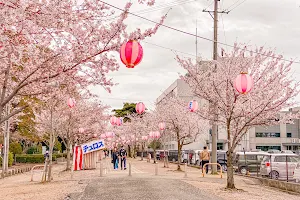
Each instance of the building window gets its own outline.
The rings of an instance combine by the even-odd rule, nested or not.
[[[224,146],[223,143],[217,143],[217,150],[224,150]]]
[[[281,146],[256,146],[256,149],[261,149],[263,151],[267,151],[272,149],[273,150],[277,150],[281,151]]]
[[[265,133],[259,132],[257,132],[256,135],[256,137],[280,137],[280,133],[268,132],[270,133],[263,132]]]
[[[287,138],[291,138],[292,137],[292,133],[287,133]]]

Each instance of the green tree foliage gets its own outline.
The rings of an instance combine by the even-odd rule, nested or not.
[[[36,135],[37,131],[35,125],[35,116],[33,108],[38,104],[41,102],[36,98],[25,97],[21,99],[18,106],[27,106],[22,112],[23,114],[18,117],[17,130],[21,136],[22,136],[32,141],[36,142],[40,140],[40,138]]]
[[[62,145],[58,140],[57,138],[54,145],[54,151],[62,152]]]
[[[18,142],[14,142],[10,144],[9,149],[10,147],[10,153],[11,151],[14,155],[17,154],[21,154],[22,152],[22,147],[20,143]]]
[[[147,146],[153,149],[154,150],[159,149],[161,147],[161,143],[159,141],[155,140],[154,140]]]
[[[128,121],[130,122],[130,119],[127,117],[125,116],[136,113],[135,106],[136,108],[136,104],[134,103],[129,103],[127,102],[123,104],[123,108],[121,109],[114,109],[113,112],[115,112],[115,116],[118,117],[124,117],[123,121],[124,123]]]

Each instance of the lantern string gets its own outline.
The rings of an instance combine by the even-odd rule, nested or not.
[[[126,13],[137,17],[155,24],[159,24],[161,26],[175,31],[178,32],[195,37],[208,41],[213,42],[215,42],[221,45],[230,47],[235,48],[235,46],[233,45],[227,44],[223,42],[213,40],[213,39],[208,38],[201,36],[188,32],[160,23],[152,20],[127,11],[123,9],[108,3],[103,1],[99,0],[99,2],[103,2],[102,3],[119,10],[124,12],[128,12]],[[282,58],[271,56],[266,55],[262,53],[256,52],[250,51],[252,50],[242,49],[244,50],[248,52],[249,52],[261,55],[266,57],[275,58],[276,58],[283,61],[291,62],[292,61],[294,63],[300,64],[300,61],[290,60]]]

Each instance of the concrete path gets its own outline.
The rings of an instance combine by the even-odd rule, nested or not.
[[[100,179],[95,179],[90,182],[86,187],[82,194],[73,195],[73,198],[69,199],[96,200],[102,199],[109,200],[210,200],[221,199],[218,197],[209,196],[199,189],[178,179],[177,180],[161,178],[149,177],[144,176],[142,177],[134,176],[136,177],[107,177]]]
[[[211,200],[218,199],[222,200],[221,198],[212,195],[208,195],[202,190],[192,185],[187,183],[180,179],[168,176],[155,176],[154,173],[155,166],[149,163],[135,162],[132,168],[132,176],[129,176],[128,170],[114,170],[108,162],[103,164],[107,171],[103,177],[90,179],[85,181],[87,184],[83,192],[75,193],[69,195],[68,200],[97,200],[101,199],[110,200],[203,200]],[[140,168],[146,165],[146,168]]]

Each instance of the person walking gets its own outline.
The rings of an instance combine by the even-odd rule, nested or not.
[[[119,155],[119,154],[116,147],[115,147],[112,153],[112,161],[114,169],[118,169]]]
[[[202,164],[202,173],[203,171],[203,166],[207,163],[209,163],[210,159],[210,153],[208,151],[206,146],[205,146],[203,151],[201,152],[200,157],[202,161],[201,160]],[[208,174],[208,167],[206,164],[206,174]]]
[[[127,152],[124,148],[122,144],[120,151],[119,150],[119,154],[121,158],[121,170],[123,170],[123,166],[124,166],[124,170],[126,170],[126,162]]]

